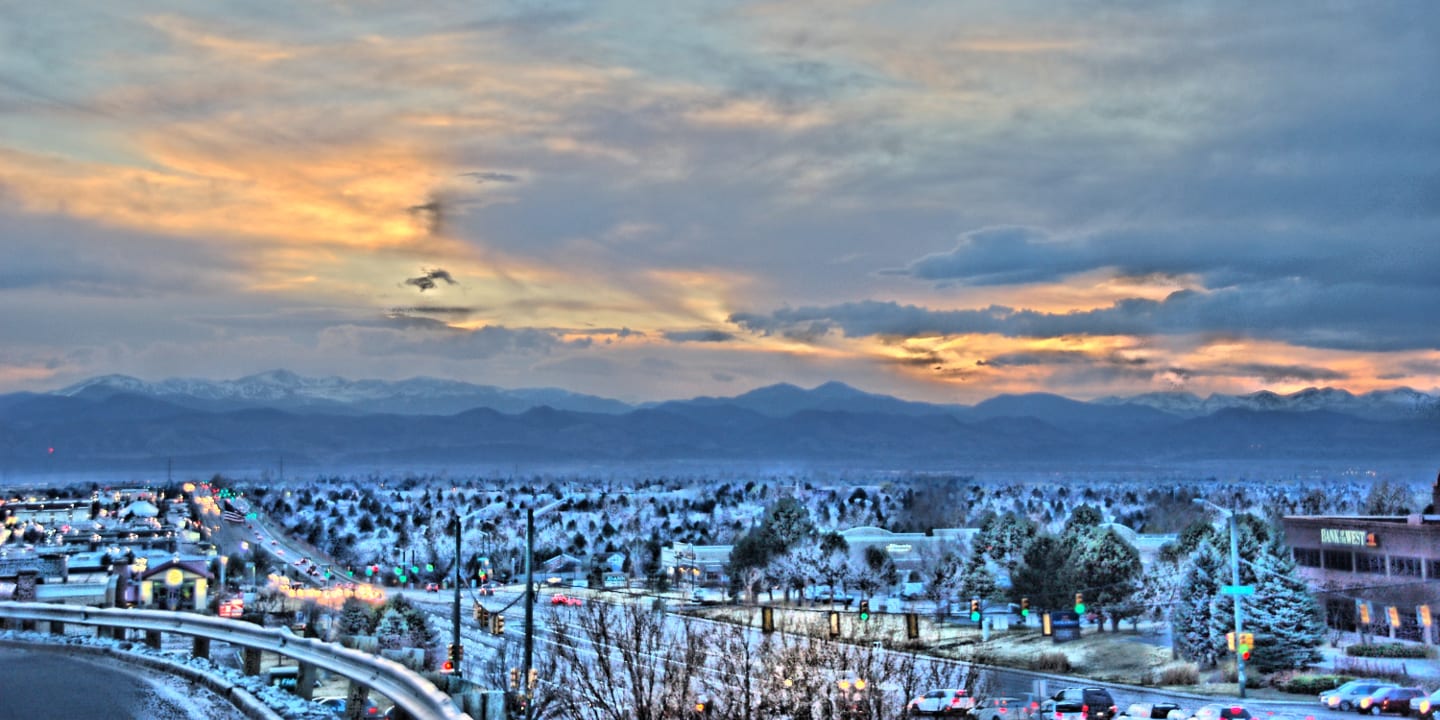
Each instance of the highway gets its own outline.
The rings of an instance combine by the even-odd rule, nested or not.
[[[37,718],[104,718],[112,720],[243,720],[246,716],[225,699],[204,688],[173,675],[152,671],[116,660],[40,645],[28,645],[0,647],[0,720],[33,720]]]

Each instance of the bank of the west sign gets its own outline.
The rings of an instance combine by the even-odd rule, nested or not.
[[[1324,544],[1371,547],[1378,547],[1378,539],[1374,533],[1361,530],[1326,528],[1321,528],[1320,533],[1320,540]]]

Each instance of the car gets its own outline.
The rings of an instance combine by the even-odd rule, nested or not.
[[[1373,679],[1361,678],[1348,681],[1332,689],[1320,692],[1317,697],[1320,703],[1328,708],[1335,709],[1339,707],[1340,697],[1352,695],[1357,686],[1366,685],[1376,685],[1387,684],[1382,681]]]
[[[554,594],[551,599],[551,605],[558,606],[579,606],[583,604],[582,598],[560,594]]]
[[[1356,706],[1356,711],[1363,714],[1381,715],[1387,713],[1395,713],[1408,716],[1410,712],[1410,700],[1426,696],[1425,692],[1421,687],[1391,687],[1379,689],[1370,695],[1360,699]]]
[[[1242,706],[1233,704],[1209,704],[1201,706],[1190,716],[1190,720],[1248,720],[1253,717],[1250,712]]]
[[[1143,720],[1173,720],[1177,718],[1181,719],[1189,717],[1178,704],[1169,702],[1161,702],[1157,703],[1138,703],[1130,705],[1123,714],[1125,717]]]
[[[1427,696],[1422,696],[1411,699],[1409,705],[1410,713],[1419,717],[1423,720],[1431,720],[1436,707],[1440,705],[1440,689]]]
[[[692,594],[690,602],[700,604],[720,604],[722,601],[722,597],[719,591],[706,588],[696,588]]]
[[[348,704],[347,698],[338,696],[314,698],[314,702],[323,706],[338,716],[345,716]],[[379,718],[381,714],[377,703],[372,699],[367,698],[365,702],[365,708],[362,715],[366,717],[374,717]]]
[[[431,593],[437,593],[440,591],[440,587],[438,583],[431,582],[426,584],[425,591]]]
[[[477,590],[477,593],[482,596],[494,596],[499,586],[496,582],[491,581],[481,584]]]
[[[931,690],[911,700],[906,707],[907,714],[911,715],[952,716],[962,716],[968,714],[971,708],[975,707],[975,700],[965,689],[948,688]]]
[[[1112,720],[1118,713],[1118,709],[1109,691],[1103,688],[1089,687],[1075,687],[1061,690],[1040,706],[1041,713],[1052,720]]]
[[[1328,693],[1321,693],[1321,700],[1328,708],[1349,711],[1354,709],[1363,698],[1371,695],[1378,690],[1398,686],[1393,683],[1388,683],[1380,681],[1351,681]]]
[[[969,712],[970,720],[1031,720],[1039,704],[1016,697],[990,697],[979,701]]]

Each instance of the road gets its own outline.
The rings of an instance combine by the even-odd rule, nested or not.
[[[0,720],[32,720],[36,718],[105,718],[109,720],[243,720],[246,716],[227,701],[208,690],[176,676],[156,672],[108,658],[37,646],[18,647],[0,646]]]

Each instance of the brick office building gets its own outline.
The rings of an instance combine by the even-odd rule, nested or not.
[[[1417,606],[1427,604],[1440,615],[1440,476],[1436,479],[1427,513],[1398,516],[1287,516],[1283,518],[1285,535],[1301,574],[1318,593],[1324,603],[1327,621],[1332,627],[1349,630],[1357,628],[1356,600],[1368,601],[1373,609],[1371,628],[1376,633],[1416,639],[1420,638]],[[1402,624],[1391,632],[1387,608],[1396,607]]]

